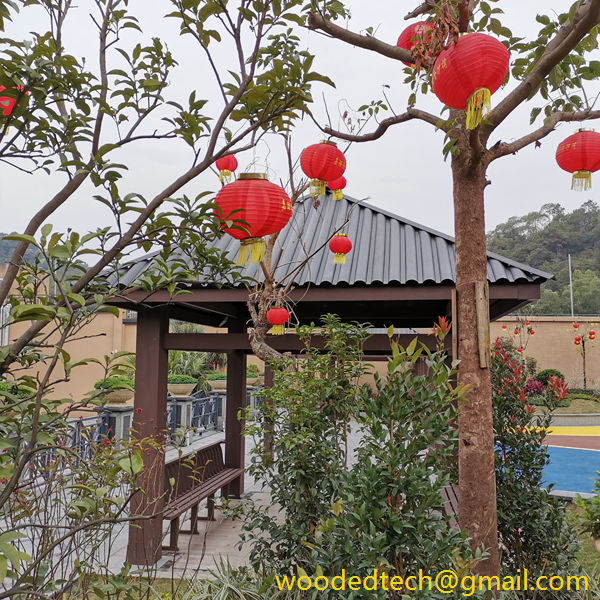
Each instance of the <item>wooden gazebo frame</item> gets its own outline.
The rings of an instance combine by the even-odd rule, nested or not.
[[[187,290],[188,293],[171,297],[165,290],[149,295],[140,289],[126,296],[112,303],[137,313],[136,367],[134,416],[133,429],[139,439],[157,441],[143,449],[144,469],[139,480],[140,490],[132,500],[131,513],[145,517],[130,525],[127,558],[131,564],[154,564],[162,555],[163,527],[161,515],[165,495],[164,470],[168,350],[216,351],[227,353],[227,398],[225,420],[225,466],[235,468],[244,467],[244,440],[238,414],[244,405],[246,358],[251,351],[247,330],[250,321],[246,303],[249,294],[246,288],[215,288],[198,286]],[[370,285],[310,285],[294,288],[289,295],[289,300],[295,302],[294,315],[300,324],[318,322],[321,316],[329,312],[337,314],[345,321],[369,322],[375,327],[430,327],[439,316],[452,316],[453,287],[449,285]],[[539,297],[541,280],[523,283],[492,283],[489,287],[489,304],[490,318],[495,319]],[[169,319],[175,319],[226,329],[228,333],[169,333]],[[390,347],[387,334],[377,334],[366,340],[365,356],[374,357],[388,355]],[[296,335],[287,334],[283,336],[269,336],[268,343],[277,350],[298,353],[303,346]],[[229,496],[238,497],[245,491],[243,474],[229,486]],[[419,336],[431,348],[434,342],[432,336]],[[405,335],[399,341],[406,345],[414,336]]]

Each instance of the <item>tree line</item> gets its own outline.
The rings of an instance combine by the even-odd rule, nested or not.
[[[513,216],[487,234],[488,249],[517,261],[553,274],[555,278],[543,284],[540,300],[531,307],[532,314],[547,315],[571,314],[569,283],[568,255],[571,254],[573,289],[573,306],[575,314],[600,314],[600,206],[590,199],[571,212],[567,212],[560,204],[550,203],[543,205],[539,211],[534,211],[519,217]]]

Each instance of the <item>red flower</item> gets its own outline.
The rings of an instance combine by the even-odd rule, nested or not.
[[[108,438],[104,438],[102,441],[102,442],[104,445],[108,445],[110,444],[110,440]]]
[[[500,391],[497,391],[497,395],[501,397],[503,395],[502,391],[498,390]]]
[[[526,394],[522,387],[521,389],[520,387],[519,395],[519,399],[524,403],[527,403],[528,399]]]

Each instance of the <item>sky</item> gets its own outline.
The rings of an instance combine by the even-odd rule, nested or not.
[[[346,173],[348,194],[428,227],[453,235],[453,213],[450,165],[442,157],[443,134],[424,122],[415,121],[393,126],[380,141],[351,145],[346,153],[348,165]],[[488,172],[491,183],[486,190],[486,231],[511,217],[537,210],[545,203],[557,202],[570,212],[588,200],[600,201],[600,175],[596,175],[595,188],[581,194],[570,190],[570,175],[556,165],[554,155],[558,143],[577,129],[578,125],[564,124],[542,141],[541,149],[530,147],[493,163]],[[316,118],[323,122],[328,113],[335,128],[343,112],[380,98],[384,86],[390,104],[397,113],[405,110],[409,93],[401,63],[323,36],[316,32],[304,31],[301,35],[303,45],[316,55],[314,69],[336,81],[336,89],[320,85],[314,88]],[[130,7],[140,19],[146,40],[156,35],[170,47],[181,66],[174,75],[168,93],[183,100],[191,87],[196,87],[199,96],[219,101],[206,63],[196,47],[186,37],[179,37],[175,21],[161,18],[171,8],[167,0],[130,0]],[[117,157],[132,167],[124,180],[123,193],[138,191],[150,197],[190,165],[190,153],[178,143],[163,141],[140,144]],[[21,231],[34,214],[63,183],[62,175],[27,175],[0,164],[0,204],[3,209],[0,231]],[[349,0],[352,15],[347,27],[358,32],[372,26],[378,38],[391,43],[410,22],[402,17],[419,2],[390,0]],[[108,210],[92,200],[95,189],[87,184],[49,220],[62,230],[68,226],[81,232],[112,223]],[[534,20],[537,13],[565,12],[572,0],[501,0],[496,4],[506,12],[500,19],[517,35],[529,38],[534,36],[540,27]],[[93,0],[79,0],[69,23],[65,43],[70,52],[94,65],[97,39],[89,14],[93,9]],[[266,171],[275,183],[287,176],[282,146],[274,141],[238,155],[241,170]],[[491,141],[512,141],[529,131],[529,106],[524,106],[504,122]],[[47,28],[44,17],[32,9],[26,9],[5,32],[15,37]],[[304,147],[323,138],[315,124],[307,116],[293,133],[293,146],[297,157]],[[189,195],[206,189],[218,191],[218,180],[213,173],[205,173],[183,189]],[[440,115],[441,103],[432,94],[419,98],[418,107]],[[222,44],[215,51],[223,70],[232,59],[231,49]],[[514,87],[516,82],[509,80],[508,84],[491,97],[493,106]],[[133,32],[122,41],[129,43],[134,40]],[[369,122],[364,131],[369,131],[377,125]],[[591,84],[598,91],[597,81]]]

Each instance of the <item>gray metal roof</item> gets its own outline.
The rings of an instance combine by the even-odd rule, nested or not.
[[[304,198],[296,203],[291,220],[279,235],[273,256],[276,260],[281,252],[275,278],[280,280],[297,267],[309,256],[314,253],[311,259],[300,271],[295,279],[295,285],[351,286],[355,285],[422,284],[453,284],[455,275],[454,246],[453,238],[369,204],[346,196],[342,200],[333,201],[329,195],[320,199],[320,204],[314,209],[312,198]],[[488,252],[487,275],[490,283],[541,283],[553,275]],[[343,265],[334,265],[332,254],[328,247],[328,240],[337,229],[349,236],[353,246]],[[121,273],[120,285],[131,285],[149,266],[153,254],[128,264]],[[225,234],[215,243],[220,249],[226,251],[231,259],[235,261],[240,242]],[[257,277],[257,265],[249,265],[243,269],[244,276]]]

